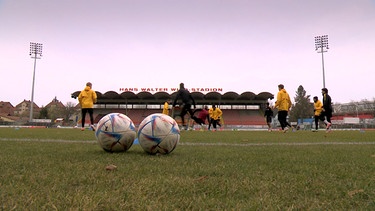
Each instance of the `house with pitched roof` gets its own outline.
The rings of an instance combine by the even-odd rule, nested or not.
[[[15,106],[15,108],[14,115],[19,116],[28,116],[30,113],[30,109],[31,101],[29,100],[25,100]],[[38,105],[34,102],[33,103],[33,110],[34,116],[38,116],[40,109]]]

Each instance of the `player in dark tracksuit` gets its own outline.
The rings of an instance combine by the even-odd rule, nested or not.
[[[174,108],[179,98],[182,102],[182,109],[180,115],[182,122],[183,127],[186,129],[188,129],[185,123],[185,121],[184,116],[188,113],[191,115],[189,116],[194,116],[194,114],[191,108],[192,104],[193,105],[195,110],[196,106],[195,101],[188,90],[186,90],[183,83],[180,83],[180,88],[172,105]]]
[[[266,117],[266,122],[268,127],[268,131],[272,131],[272,124],[271,126],[273,115],[273,111],[268,102],[266,104],[266,108],[264,114],[265,119]]]
[[[332,102],[331,98],[328,94],[328,90],[327,88],[323,88],[322,90],[323,100],[323,104],[322,115],[325,116],[326,119],[328,123],[327,123],[326,128],[329,132],[331,129],[331,119],[333,110],[332,107]]]

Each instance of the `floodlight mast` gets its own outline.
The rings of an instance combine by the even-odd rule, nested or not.
[[[32,89],[31,98],[30,109],[30,113],[29,122],[32,122],[33,118],[33,114],[34,98],[34,89],[35,79],[36,63],[36,59],[41,59],[42,56],[42,52],[43,44],[39,43],[30,42],[30,52],[29,54],[34,61],[34,68],[33,72]]]
[[[324,62],[324,58],[323,53],[327,52],[328,48],[329,50],[328,41],[328,35],[325,35],[321,36],[316,36],[315,39],[315,51],[316,49],[317,53],[321,53],[322,57],[322,61],[323,79],[323,88],[326,88],[325,83],[325,77]]]

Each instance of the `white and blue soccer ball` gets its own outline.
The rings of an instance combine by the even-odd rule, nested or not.
[[[172,152],[176,147],[179,142],[180,138],[180,130],[176,121],[171,117],[167,115],[159,113],[155,113],[148,116],[141,122],[139,126],[137,136],[138,134],[138,141],[144,151],[148,153],[153,155],[158,154],[168,154]]]
[[[127,116],[123,114],[119,113],[110,113],[101,118],[96,127],[95,135],[99,144],[105,151],[110,152],[123,152],[128,150],[132,146],[136,136],[136,130],[133,121]]]

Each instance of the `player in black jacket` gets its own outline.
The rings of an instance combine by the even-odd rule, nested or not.
[[[266,117],[266,122],[268,126],[268,131],[271,132],[272,130],[272,124],[271,126],[273,115],[273,111],[271,107],[270,108],[268,101],[266,104],[266,108],[264,114],[265,119]]]
[[[323,115],[324,115],[328,123],[326,127],[326,128],[328,132],[331,128],[331,119],[333,110],[332,106],[332,102],[331,98],[328,94],[328,89],[326,88],[322,88],[323,102],[322,116]]]
[[[188,128],[188,126],[186,126],[184,117],[188,112],[192,118],[193,114],[194,115],[192,110],[191,107],[193,105],[195,110],[196,106],[195,101],[191,95],[191,93],[184,87],[184,83],[180,83],[180,88],[178,92],[177,93],[176,98],[175,98],[172,106],[175,107],[178,99],[179,101],[179,98],[182,102],[182,107],[180,115],[182,122],[183,127],[187,130]]]

